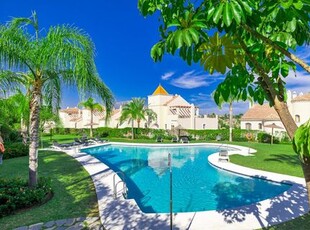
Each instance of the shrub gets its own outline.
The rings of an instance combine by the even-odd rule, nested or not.
[[[52,189],[50,184],[50,180],[45,178],[41,178],[38,182],[38,186],[34,189],[29,189],[27,182],[19,178],[13,179],[5,179],[1,178],[0,181],[0,218],[14,213],[18,210],[28,208],[35,205],[40,204],[45,202],[48,196],[48,195],[52,195]]]
[[[29,153],[29,146],[24,144],[20,142],[12,143],[9,142],[5,143],[5,148],[6,150],[4,154],[3,153],[3,158],[6,159],[19,157],[23,156],[27,156]]]

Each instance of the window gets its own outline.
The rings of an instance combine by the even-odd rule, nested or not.
[[[251,123],[247,123],[245,124],[246,126],[246,130],[251,130],[253,128],[251,126],[253,125]]]
[[[203,129],[206,129],[206,124],[203,124]]]
[[[167,124],[165,124],[165,129],[167,129]]]
[[[300,121],[300,115],[295,115],[295,122],[299,123]]]
[[[262,123],[259,123],[258,126],[261,131],[262,128]]]

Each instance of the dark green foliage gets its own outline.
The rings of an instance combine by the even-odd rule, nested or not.
[[[229,140],[229,129],[223,129],[219,130],[187,130],[187,131],[191,136],[194,139],[204,140],[208,141],[212,141],[216,140],[217,135],[221,136],[221,141]],[[248,141],[248,138],[247,140],[246,136],[249,132],[254,138],[254,142],[255,140],[255,139],[257,131],[253,131],[237,129],[233,129],[233,140],[236,141]]]
[[[260,132],[257,137],[259,142],[264,143],[269,143],[270,145],[271,141],[271,135],[266,133]],[[278,138],[274,137],[273,138],[273,143],[275,144],[279,144],[280,142]]]
[[[47,199],[47,195],[51,195],[52,191],[49,179],[43,178],[40,179],[38,184],[36,188],[32,189],[28,188],[28,182],[19,178],[15,179],[10,179],[0,178],[0,218],[11,214],[21,209],[23,209],[42,203]]]
[[[26,156],[29,154],[29,146],[24,144],[20,142],[11,143],[9,142],[5,142],[5,148],[6,150],[4,154],[3,153],[3,158],[6,159],[13,158],[17,157]]]
[[[0,122],[1,129],[0,127],[1,135],[2,137],[5,142],[9,141],[13,142],[17,141],[21,141],[21,136],[19,132],[18,131],[13,129],[12,127],[7,124],[1,124]]]

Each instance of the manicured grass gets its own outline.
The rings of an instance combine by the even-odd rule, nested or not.
[[[0,219],[0,229],[11,229],[17,227],[41,222],[45,222],[67,218],[91,216],[98,216],[97,199],[94,186],[89,175],[78,162],[66,154],[61,152],[47,151],[39,151],[39,176],[50,177],[54,194],[52,199],[43,205],[6,217]],[[3,164],[0,167],[0,177],[20,177],[27,180],[28,174],[28,157],[21,157],[17,158],[4,160]]]
[[[291,145],[287,144],[273,144],[273,145],[261,143],[247,142],[236,142],[235,144],[249,147],[257,150],[257,153],[253,154],[251,157],[238,155],[234,155],[230,157],[232,163],[238,164],[244,166],[256,169],[284,174],[300,177],[303,177],[303,173],[301,168],[300,161],[297,155],[293,150]]]

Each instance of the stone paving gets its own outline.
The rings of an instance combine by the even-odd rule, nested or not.
[[[44,223],[38,223],[28,226],[23,226],[13,229],[16,230],[80,230],[84,229],[99,230],[104,230],[99,217],[78,217],[80,218],[65,219],[53,221],[51,221]]]

